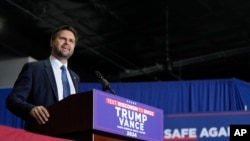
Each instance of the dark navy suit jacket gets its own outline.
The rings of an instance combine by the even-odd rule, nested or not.
[[[12,90],[8,96],[6,100],[6,107],[14,114],[20,117],[25,120],[25,129],[30,130],[32,130],[31,127],[32,118],[30,115],[30,112],[33,107],[41,105],[47,107],[59,101],[58,96],[57,87],[51,64],[48,58],[45,60],[34,62],[26,63],[23,67],[16,81]],[[72,70],[68,69],[70,74],[77,93],[79,92],[80,80],[79,76],[75,73]]]

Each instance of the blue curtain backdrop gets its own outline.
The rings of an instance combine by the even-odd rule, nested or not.
[[[163,109],[165,116],[166,114],[183,113],[212,112],[225,111],[240,111],[247,110],[247,107],[250,107],[250,83],[240,80],[236,78],[231,78],[227,79],[222,79],[200,80],[171,81],[151,82],[139,82],[123,83],[110,83],[111,87],[115,90],[117,95],[126,98],[149,105]],[[0,115],[0,124],[8,125],[14,127],[22,127],[23,121],[10,113],[5,107],[5,100],[8,93],[10,92],[11,88],[4,88],[0,90],[0,103],[1,108]],[[88,91],[93,89],[97,89],[101,90],[101,83],[81,83],[81,92]]]
[[[0,91],[0,124],[8,125],[14,127],[18,128],[22,128],[23,126],[23,121],[19,118],[15,116],[7,110],[5,104],[5,100],[7,96],[11,90],[11,88],[1,88]]]

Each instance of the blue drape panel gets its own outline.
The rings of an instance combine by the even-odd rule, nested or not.
[[[173,81],[151,82],[142,82],[110,83],[111,87],[115,90],[117,95],[132,100],[163,109],[164,114],[183,113],[209,112],[228,111],[243,111],[245,107],[250,107],[250,83],[234,78],[228,79],[222,79],[200,80]],[[0,89],[1,110],[0,119],[0,124],[5,124],[17,127],[23,126],[19,119],[8,112],[5,107],[5,99],[10,89]],[[101,90],[101,83],[82,83],[80,88],[82,92],[92,90],[93,88]]]
[[[140,102],[163,109],[165,114],[170,113],[179,113],[202,112],[229,111],[235,111],[244,110],[244,106],[249,104],[250,100],[246,101],[245,97],[249,97],[249,93],[250,87],[249,83],[234,78],[228,79],[221,79],[201,80],[179,81],[150,82],[142,82],[120,83],[111,83],[111,86],[117,91],[117,95],[133,100]],[[82,83],[81,87],[84,90],[90,90],[93,88],[100,89],[100,84],[96,83]]]
[[[234,82],[236,83],[234,83],[236,91],[237,98],[244,103],[245,108],[247,108],[244,110],[248,110],[250,107],[250,83],[237,79],[234,79]]]
[[[7,97],[7,96],[11,90],[11,88],[1,88],[0,91],[0,124],[14,127],[18,128],[22,128],[24,124],[24,122],[19,118],[15,116],[7,110],[5,104],[6,104],[5,101]]]

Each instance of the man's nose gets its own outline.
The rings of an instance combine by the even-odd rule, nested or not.
[[[66,39],[65,41],[64,39],[64,44],[68,44],[69,42],[70,41]]]

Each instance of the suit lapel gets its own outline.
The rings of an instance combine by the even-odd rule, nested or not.
[[[53,70],[50,62],[48,58],[46,61],[45,59],[45,65],[44,63],[45,67],[44,67],[50,82],[53,92],[53,93],[57,100],[58,100],[58,96],[57,87],[55,79],[53,72]]]
[[[76,93],[80,92],[79,91],[78,80],[76,75],[74,75],[74,73],[69,69],[70,74],[75,88]]]

